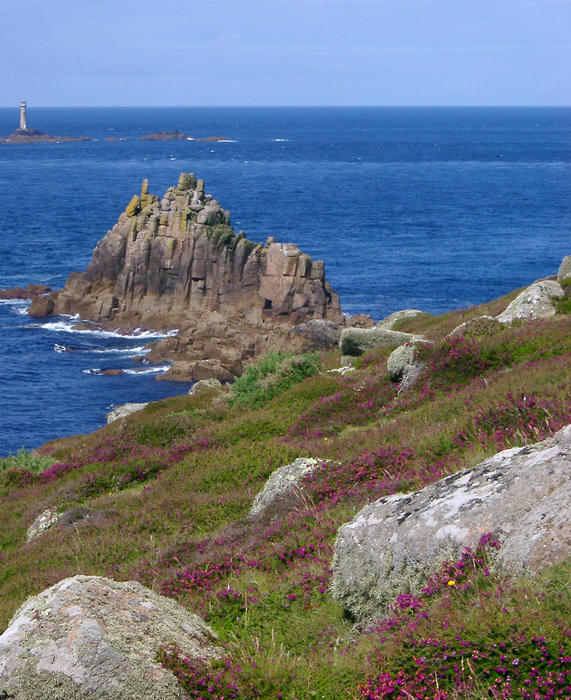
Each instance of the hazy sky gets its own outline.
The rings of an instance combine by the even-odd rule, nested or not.
[[[571,0],[200,0],[0,0],[0,106],[14,106],[23,98],[32,106],[243,105],[565,105],[571,104]]]

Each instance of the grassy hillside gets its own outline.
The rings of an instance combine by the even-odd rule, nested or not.
[[[446,332],[468,318],[506,307],[507,297],[484,307],[407,321],[403,330],[425,332],[436,344],[424,352],[425,371],[412,389],[402,393],[386,374],[387,348],[358,358],[356,373],[344,377],[325,371],[339,365],[339,352],[297,361],[269,358],[223,398],[212,391],[162,401],[92,434],[52,442],[33,455],[23,453],[3,461],[0,477],[0,630],[26,597],[76,573],[104,575],[119,580],[135,579],[200,614],[219,635],[229,659],[211,670],[190,662],[176,649],[157,650],[160,659],[175,671],[190,698],[538,698],[569,695],[569,566],[563,563],[532,580],[511,580],[490,566],[493,539],[435,573],[421,597],[399,596],[387,618],[365,627],[355,625],[328,593],[332,547],[337,529],[367,503],[389,493],[417,489],[508,447],[538,442],[570,422],[571,318],[564,314],[486,335],[445,340]],[[331,461],[306,479],[303,503],[257,524],[246,519],[252,500],[272,471],[302,455]],[[57,526],[26,545],[26,528],[47,508],[67,509],[88,508],[91,517],[67,526]]]

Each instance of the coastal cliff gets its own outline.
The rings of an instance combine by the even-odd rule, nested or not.
[[[212,344],[203,341],[215,337],[217,350],[226,342],[228,347],[222,358],[223,372],[218,366],[207,374],[227,379],[242,372],[242,360],[270,346],[288,342],[288,331],[297,325],[317,320],[342,326],[343,320],[338,297],[325,278],[325,267],[323,261],[314,261],[292,243],[276,243],[272,237],[263,245],[250,242],[242,232],[236,233],[230,224],[230,216],[211,195],[205,194],[204,183],[192,174],[182,173],[176,187],[171,187],[161,199],[148,192],[148,183],[144,180],[140,195],[135,195],[115,225],[98,244],[86,272],[71,273],[63,290],[53,293],[48,302],[47,313],[78,314],[83,318],[114,328],[180,329],[183,341],[170,339],[155,351],[159,356],[182,361],[204,361],[214,359]],[[172,373],[178,378],[204,378],[204,371],[198,377],[191,368],[179,364]],[[198,329],[201,343],[196,344],[191,336]],[[45,316],[45,302],[40,314]]]

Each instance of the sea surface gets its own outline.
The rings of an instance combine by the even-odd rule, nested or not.
[[[563,255],[570,254],[571,108],[548,108],[36,108],[28,106],[28,127],[56,135],[90,136],[92,141],[54,144],[0,144],[0,289],[37,282],[61,288],[69,272],[86,268],[94,248],[147,177],[150,191],[161,196],[187,170],[206,180],[206,188],[231,214],[231,224],[259,243],[271,235],[278,241],[294,242],[314,258],[326,261],[326,272],[347,314],[369,313],[377,320],[400,308],[417,308],[434,314],[483,302],[556,272]],[[74,319],[60,317],[38,322],[27,316],[27,302],[0,302],[0,456],[36,447],[52,438],[91,431],[104,424],[106,413],[116,404],[154,400],[188,391],[189,385],[155,380],[165,369],[135,362],[150,337],[73,331]],[[175,129],[195,137],[222,136],[225,142],[143,141],[141,135]],[[19,109],[0,109],[0,136],[6,136],[18,126]],[[127,374],[107,376],[104,369],[127,369]]]

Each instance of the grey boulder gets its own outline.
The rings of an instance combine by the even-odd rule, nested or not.
[[[466,546],[475,549],[482,535],[491,532],[502,543],[497,564],[516,574],[533,573],[568,556],[571,537],[568,505],[571,492],[571,424],[549,438],[535,445],[505,450],[473,467],[450,476],[414,493],[387,496],[362,509],[354,519],[340,529],[335,543],[331,592],[357,620],[382,616],[398,594],[419,592],[429,577],[444,560],[457,559]]]
[[[156,661],[156,652],[161,645],[176,644],[188,658],[212,659],[221,655],[221,650],[215,646],[215,635],[199,617],[190,613],[174,601],[158,595],[135,581],[120,583],[102,577],[78,575],[61,581],[25,602],[16,613],[5,632],[0,636],[0,697],[22,700],[84,700],[93,698],[109,700],[170,700],[184,697],[175,676]]]
[[[271,474],[262,490],[254,500],[248,516],[252,520],[258,519],[269,514],[291,508],[302,498],[302,481],[305,476],[315,471],[323,464],[323,460],[312,458],[298,458],[291,463],[277,469]]]
[[[395,325],[401,321],[417,317],[422,315],[427,316],[430,315],[418,309],[403,309],[405,310],[400,310],[393,313],[381,320],[376,326],[388,329],[393,329]]]
[[[422,336],[391,330],[382,326],[378,325],[372,328],[346,328],[341,331],[339,343],[341,351],[344,355],[357,356],[377,347],[387,347],[393,345],[400,345],[409,342],[413,342],[422,340]]]
[[[502,323],[492,316],[486,315],[470,319],[455,327],[448,335],[448,337],[474,337],[494,335],[505,327]]]
[[[188,392],[188,395],[196,395],[200,393],[205,390],[212,389],[218,389],[222,387],[221,383],[218,379],[214,378],[210,378],[208,379],[203,379],[198,381],[192,386]]]
[[[569,255],[564,257],[561,263],[558,271],[557,280],[562,287],[571,285],[571,255]]]
[[[559,282],[552,280],[540,280],[535,282],[520,293],[496,319],[502,323],[510,323],[518,319],[531,321],[535,319],[548,318],[555,315],[556,310],[552,302],[552,298],[558,298],[564,296],[564,292]]]
[[[107,424],[110,424],[115,421],[142,410],[149,404],[147,403],[128,403],[117,407],[109,413],[107,415]]]

